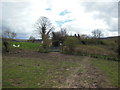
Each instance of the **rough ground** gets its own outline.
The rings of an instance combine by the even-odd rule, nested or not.
[[[61,88],[114,88],[113,84],[112,86],[111,84],[106,77],[102,71],[95,67],[91,65],[90,66],[89,60],[90,60],[89,58],[91,57],[84,57],[84,58],[79,60],[80,57],[78,56],[67,55],[61,54],[58,52],[53,52],[46,54],[41,54],[35,51],[28,51],[20,49],[18,50],[14,50],[11,52],[2,54],[5,56],[18,57],[22,57],[37,58],[48,59],[57,61],[58,60],[65,60],[69,59],[69,60],[73,61],[73,60],[73,57],[77,57],[78,58],[74,60],[75,62],[76,60],[79,64],[79,67],[77,67],[71,70],[71,74],[63,79],[64,83],[60,83],[58,86],[54,86],[54,87]],[[80,70],[82,71],[79,71]]]
[[[63,87],[68,88],[72,88],[70,87],[77,88],[113,88],[113,87],[110,83],[106,78],[104,74],[97,68],[92,66],[88,63],[89,57],[86,57],[85,59],[81,61],[80,66],[81,67],[77,67],[70,76],[68,76],[65,82],[65,84],[60,86],[60,88],[65,88]],[[78,72],[79,69],[80,71],[80,69],[84,70],[82,72]]]

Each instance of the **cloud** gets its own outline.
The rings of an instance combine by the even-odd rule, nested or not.
[[[13,3],[6,2],[2,3],[3,8],[2,6],[2,24],[5,28],[5,26],[8,27],[13,31],[17,32],[18,34],[27,33],[27,34],[32,33],[32,27],[33,29],[32,22],[29,15],[30,13],[27,9],[29,8],[26,8],[30,5],[28,4],[30,3],[26,2],[22,3],[24,2],[20,3],[21,2]]]
[[[21,37],[29,38],[30,35],[33,35],[37,37],[34,30],[36,30],[35,29],[34,25],[39,17],[44,16],[48,17],[51,21],[56,29],[54,30],[60,30],[61,27],[66,27],[69,33],[70,32],[72,34],[76,33],[85,34],[90,34],[92,30],[97,29],[97,28],[102,30],[106,36],[108,36],[119,35],[117,34],[118,20],[118,7],[117,2],[80,2],[80,0],[37,0],[34,1],[30,0],[26,0],[22,2],[0,2],[0,8],[2,8],[2,15],[0,13],[0,21],[2,21],[2,24],[0,24],[0,28],[3,24],[4,28],[5,26],[8,27],[19,34],[18,38]],[[2,7],[1,6],[2,3]]]
[[[56,23],[60,26],[61,26],[66,23],[74,21],[76,19],[67,19],[69,20],[60,21],[56,21]]]
[[[118,31],[117,27],[118,29],[118,3],[116,2],[98,2],[100,3],[96,2],[91,2],[87,3],[83,3],[84,7],[85,7],[85,11],[88,12],[92,12],[97,11],[98,13],[94,15],[94,18],[95,20],[98,19],[96,20],[100,19],[104,21],[109,27],[109,31],[113,32],[117,32]]]
[[[53,10],[51,8],[46,8],[45,10],[49,11]]]
[[[74,21],[76,19],[69,19],[64,21],[65,23]]]
[[[66,10],[63,11],[58,14],[62,16],[63,16],[67,14],[72,13],[70,11]]]

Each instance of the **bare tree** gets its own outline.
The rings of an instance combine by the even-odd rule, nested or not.
[[[81,38],[80,34],[75,34],[74,36],[80,40]]]
[[[101,38],[103,35],[103,33],[98,29],[94,30],[92,32],[93,37],[96,38]]]
[[[9,30],[5,30],[3,33],[2,37],[6,38],[13,39],[15,38],[17,34],[14,32]]]
[[[11,32],[11,38],[14,39],[15,38],[17,34],[15,32]]]
[[[67,35],[67,33],[66,28],[61,28],[61,32],[60,30],[62,37],[68,36]]]
[[[52,32],[52,42],[53,46],[59,46],[61,42],[62,45],[67,35],[66,28],[61,28],[61,31],[56,32]]]
[[[29,41],[32,41],[34,44],[35,38],[36,37],[31,36],[30,35]]]
[[[88,39],[90,37],[88,35],[84,34],[82,34],[81,37],[81,39]]]
[[[36,28],[43,41],[44,41],[44,37],[47,35],[48,37],[49,35],[54,28],[53,28],[52,24],[48,18],[43,16],[39,18],[36,24]]]

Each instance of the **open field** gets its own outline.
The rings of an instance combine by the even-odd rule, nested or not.
[[[113,0],[109,2],[105,1],[105,2],[98,1],[100,2],[82,2],[78,0],[60,0],[58,1],[54,0],[48,1],[50,0],[41,1],[43,0],[28,0],[25,2],[6,2],[7,0],[0,1],[1,9],[2,14],[0,27],[1,31],[0,36],[0,50],[1,54],[0,56],[1,60],[0,65],[1,70],[0,79],[0,85],[4,89],[22,89],[26,88],[43,89],[50,88],[55,89],[74,88],[82,89],[87,88],[105,88],[120,89],[120,75],[119,71],[120,55],[120,35],[118,32],[119,28],[117,24],[119,19],[119,12],[118,8],[120,3],[116,2],[112,2]]]
[[[119,63],[115,62],[113,65],[113,61],[111,61],[99,60],[84,56],[80,56],[70,55],[61,54],[58,52],[44,53],[40,53],[33,51],[17,49],[10,53],[5,53],[3,57],[3,88],[11,88],[9,87],[18,88],[63,88],[88,88],[106,88],[104,87],[110,88],[117,87],[118,85],[118,79],[117,77],[118,73],[117,64]],[[113,73],[112,74],[112,75],[109,74]],[[101,63],[102,65],[99,64]]]
[[[13,46],[13,44],[20,45],[20,47],[18,48],[30,50],[34,50],[34,51],[38,50],[38,49],[40,45],[40,43],[36,43],[28,42],[10,42],[10,47],[13,48],[12,44]]]
[[[76,54],[73,55],[63,54],[60,52],[56,52],[42,53],[38,52],[39,46],[41,45],[40,43],[24,42],[9,42],[10,46],[10,51],[9,53],[5,52],[3,52],[3,84],[3,88],[115,88],[119,86],[118,83],[118,62],[120,61],[116,61],[117,55],[118,57],[117,48],[117,44],[116,44],[114,39],[112,40],[102,40],[104,41],[104,45],[94,45],[90,44],[86,45],[81,44],[76,47],[75,52]],[[12,46],[13,44],[20,45],[20,47],[16,48]],[[110,58],[110,57],[114,57],[115,58]]]

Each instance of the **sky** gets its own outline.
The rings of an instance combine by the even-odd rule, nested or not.
[[[40,37],[35,30],[36,30],[35,25],[35,24],[40,17],[43,16],[44,16],[50,19],[52,24],[55,28],[54,32],[55,31],[59,31],[61,27],[62,28],[66,28],[67,32],[69,35],[80,34],[82,35],[83,34],[91,35],[91,32],[96,29],[100,29],[103,32],[104,36],[104,37],[117,36],[118,36],[118,0],[106,0],[108,1],[102,0],[77,0],[0,0],[0,13],[1,11],[0,18],[0,29],[3,29],[0,31],[3,31],[9,28],[11,30],[17,33],[17,37],[15,38],[23,39],[27,39],[31,36],[38,38]]]

